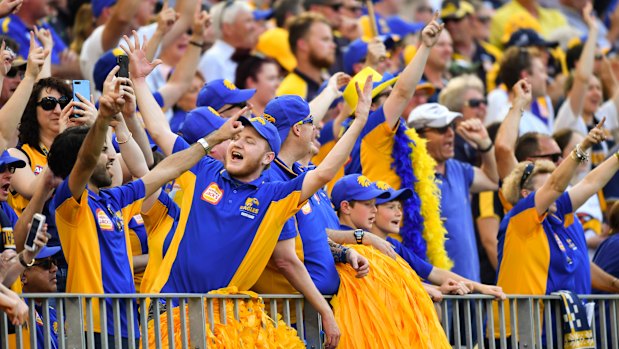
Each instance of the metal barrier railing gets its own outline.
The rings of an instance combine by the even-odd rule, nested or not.
[[[30,314],[28,323],[14,328],[14,334],[9,335],[10,324],[6,313],[0,313],[0,348],[37,348],[36,331],[36,323],[42,324],[44,331],[44,349],[50,349],[50,338],[53,324],[50,320],[49,304],[55,303],[58,341],[58,348],[95,348],[94,317],[94,304],[98,303],[101,333],[108,333],[107,322],[109,315],[113,318],[113,343],[108,343],[108,336],[100,336],[101,348],[121,348],[121,302],[125,303],[127,323],[126,333],[131,337],[138,332],[142,336],[141,348],[147,349],[150,341],[156,349],[165,348],[175,348],[174,336],[167,336],[167,340],[162,340],[162,331],[174,334],[174,317],[178,317],[182,348],[207,348],[207,323],[212,331],[215,326],[215,308],[219,307],[220,323],[226,324],[226,300],[232,301],[234,319],[239,320],[239,302],[251,298],[245,295],[151,294],[122,295],[60,294],[27,294]],[[463,296],[446,296],[440,305],[442,325],[455,348],[528,348],[563,348],[561,321],[552,321],[560,318],[559,296],[542,296],[510,295],[506,301],[498,302],[488,295],[467,295]],[[319,314],[299,295],[261,295],[266,311],[274,320],[278,320],[278,308],[285,323],[291,326],[291,319],[296,316],[296,330],[300,338],[304,339],[308,348],[321,348],[321,320]],[[619,349],[619,295],[587,295],[580,298],[597,303],[597,320],[593,320],[592,331],[600,349]],[[149,320],[149,314],[160,314],[165,317],[167,324],[162,326],[159,316],[151,316],[155,337],[151,339],[146,325]],[[138,328],[134,326],[134,313],[132,306],[134,300],[138,302]],[[175,315],[172,308],[165,305],[175,303],[182,309],[188,308],[187,313],[180,311]],[[107,313],[106,302],[98,300],[109,300],[112,305],[112,314]],[[41,314],[37,316],[34,299],[40,304]],[[128,340],[128,348],[136,349],[136,343]],[[496,316],[499,327],[494,327]],[[508,327],[514,335],[508,336]],[[495,330],[500,335],[494,339]]]

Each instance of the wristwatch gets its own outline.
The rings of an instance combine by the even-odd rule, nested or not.
[[[207,156],[212,148],[204,138],[201,138],[197,140],[197,144],[198,142],[204,149],[206,155],[207,153]]]
[[[18,259],[21,265],[25,268],[31,267],[35,263],[35,259],[34,258],[28,263],[24,260],[23,255],[21,252],[18,257]]]
[[[363,238],[365,234],[365,231],[361,229],[355,229],[353,233],[357,244],[362,244]]]

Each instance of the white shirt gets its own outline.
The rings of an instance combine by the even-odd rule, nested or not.
[[[576,116],[571,108],[569,97],[564,102],[558,111],[554,126],[556,130],[559,130],[567,128],[580,133],[585,136],[588,134],[588,129],[582,116],[580,115]],[[619,126],[619,117],[617,109],[613,101],[609,100],[602,104],[598,109],[594,115],[594,119],[599,122],[601,117],[606,116],[606,119],[604,127],[611,131],[617,129]]]
[[[204,54],[199,62],[198,69],[205,79],[207,83],[219,79],[226,79],[232,82],[235,82],[236,69],[238,64],[231,59],[236,49],[224,41],[220,40],[216,40],[213,46],[208,50]]]
[[[548,135],[552,135],[554,131],[554,110],[550,98],[546,96],[546,104],[548,107],[547,113],[548,117],[546,121],[532,113],[530,109],[525,110],[521,118],[519,128],[519,136],[529,132],[535,132]],[[503,109],[496,115],[499,115],[498,121],[502,122],[505,118],[511,107],[511,104],[507,104],[503,106]]]

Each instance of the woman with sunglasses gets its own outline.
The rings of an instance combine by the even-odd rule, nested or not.
[[[520,162],[504,181],[502,191],[506,200],[513,206],[502,221],[498,237],[498,260],[497,285],[502,287],[506,294],[524,294],[543,295],[562,290],[570,290],[578,294],[591,294],[591,288],[612,292],[619,292],[619,282],[614,278],[589,261],[583,229],[574,216],[574,211],[606,184],[619,169],[619,153],[605,161],[592,171],[577,184],[566,191],[573,174],[580,165],[588,160],[588,149],[606,139],[600,122],[558,167],[546,160]],[[498,317],[495,317],[495,329],[498,329]],[[508,327],[507,336],[512,335]]]

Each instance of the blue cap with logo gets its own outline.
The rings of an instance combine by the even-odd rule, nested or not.
[[[281,142],[279,134],[277,128],[273,124],[273,123],[266,118],[261,116],[255,116],[248,118],[243,116],[238,119],[240,120],[244,126],[250,126],[254,128],[268,143],[271,149],[276,155],[279,153],[281,146]]]
[[[252,98],[256,91],[255,89],[238,89],[233,83],[228,80],[222,79],[216,79],[204,85],[198,94],[196,103],[198,107],[209,106],[216,110],[220,110],[225,104],[235,104],[245,102],[251,98]]]
[[[0,156],[0,167],[2,167],[8,165],[12,165],[16,168],[22,168],[26,166],[26,162],[22,160],[11,156],[7,150],[4,150]]]
[[[99,17],[104,9],[112,6],[116,4],[117,0],[92,0],[91,4],[92,6],[92,12],[94,17],[97,18]]]
[[[349,44],[343,57],[343,68],[345,73],[350,74],[354,74],[353,68],[355,64],[363,61],[366,57],[368,50],[368,41],[362,38],[355,40]],[[394,46],[396,39],[394,36],[390,35],[382,35],[376,37],[383,42],[387,50],[391,49]]]
[[[425,24],[421,22],[410,22],[405,20],[399,16],[392,16],[386,19],[386,20],[392,34],[395,34],[403,38],[404,37],[409,34],[413,34],[418,32],[424,28]]]
[[[211,107],[199,107],[189,112],[187,115],[184,123],[178,133],[190,144],[197,142],[201,138],[220,128],[227,120],[223,118]]]
[[[387,198],[377,198],[376,205],[379,205],[396,200],[400,201],[404,201],[413,196],[413,191],[409,188],[405,188],[398,190],[396,190],[387,183],[383,181],[378,181],[374,183],[378,189],[389,194]]]
[[[302,97],[295,95],[284,95],[272,99],[266,106],[264,112],[266,120],[272,119],[271,120],[277,128],[281,142],[284,143],[289,133],[290,128],[295,124],[309,117],[310,115],[310,110],[309,105]]]
[[[44,259],[52,256],[60,252],[61,248],[58,246],[44,246],[39,252],[35,258],[36,259]]]
[[[377,188],[375,184],[368,177],[358,174],[351,174],[343,177],[334,184],[331,195],[331,200],[336,210],[339,209],[342,201],[363,201],[378,198],[388,198],[390,194]]]
[[[124,51],[120,48],[116,48],[106,52],[99,58],[95,64],[93,72],[93,78],[95,85],[96,89],[101,92],[103,91],[103,87],[105,80],[110,72],[117,64],[117,57],[122,55],[126,55]]]

